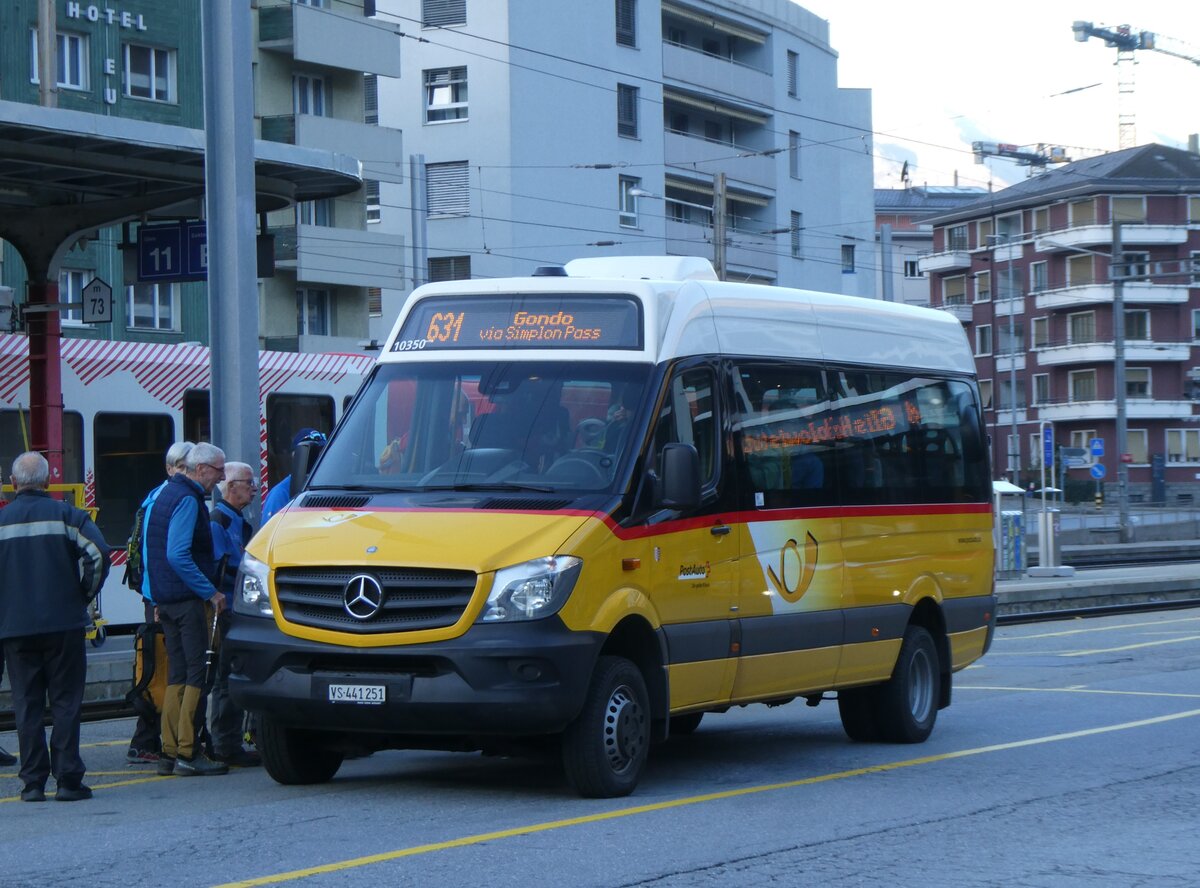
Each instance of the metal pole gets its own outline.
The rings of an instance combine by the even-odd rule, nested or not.
[[[57,107],[58,86],[57,81],[57,41],[56,8],[55,0],[38,0],[38,32],[37,36],[38,58],[39,104],[44,107]]]
[[[210,407],[213,442],[225,450],[229,458],[260,466],[259,329],[256,241],[256,199],[253,140],[251,6],[222,0],[203,0],[202,9],[206,151],[205,171],[208,271],[209,327],[212,366]]]
[[[1128,268],[1124,261],[1122,239],[1122,223],[1114,219],[1112,223],[1112,257],[1110,270],[1113,292],[1114,376],[1114,389],[1116,412],[1116,457],[1117,491],[1120,541],[1124,543],[1131,541],[1129,514],[1128,483],[1128,467],[1124,460],[1127,447],[1126,377],[1125,357],[1124,280],[1128,274]],[[1114,274],[1114,267],[1119,273]]]
[[[1041,525],[1039,529],[1040,549],[1039,565],[1043,567],[1054,567],[1055,563],[1052,530],[1048,521],[1046,472],[1047,450],[1052,459],[1053,452],[1052,439],[1050,448],[1046,446],[1047,442],[1046,430],[1053,427],[1048,420],[1041,420],[1040,425],[1042,446],[1041,471]]]
[[[726,250],[726,228],[725,221],[726,199],[726,173],[717,173],[714,178],[713,203],[713,241],[715,270],[718,280],[725,280]]]
[[[410,180],[412,244],[411,248],[413,268],[411,277],[413,289],[428,281],[427,192],[425,158],[423,154],[410,155]]]
[[[885,223],[880,226],[880,271],[882,278],[882,287],[881,292],[882,300],[890,302],[895,301],[893,272],[893,254],[892,227],[890,223]]]

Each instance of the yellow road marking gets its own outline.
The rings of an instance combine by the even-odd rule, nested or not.
[[[158,781],[176,779],[172,776],[162,776],[154,775],[150,776],[115,782],[95,785],[91,786],[94,791],[140,784],[156,782]],[[0,803],[4,803],[20,801],[19,795],[17,796],[0,798]]]
[[[1151,627],[1159,627],[1168,626],[1177,623],[1193,622],[1200,621],[1200,617],[1191,617],[1176,620],[1150,621],[1135,623],[1114,625],[1064,630],[1056,632],[1011,636],[1023,640],[1032,639],[1062,637],[1079,634],[1110,631],[1124,629],[1141,629]]]
[[[1138,643],[1110,648],[1067,652],[1056,655],[1062,657],[1074,657],[1110,653],[1163,645],[1195,641],[1200,640],[1200,635]]]
[[[955,684],[953,690],[986,690],[1032,692],[1069,693],[1078,693],[1108,695],[1118,695],[1179,698],[1190,699],[1200,699],[1200,694],[1196,694],[1161,692],[1091,689],[1080,686],[1057,688],[1012,687],[998,686],[974,686]]]
[[[84,744],[80,744],[80,748],[92,748],[125,745],[129,742],[125,740],[114,740],[112,741],[102,741]]]
[[[219,885],[215,888],[241,888],[278,883],[441,851],[499,840],[695,805],[710,802],[788,789],[989,753],[1015,749],[1141,727],[1200,716],[1200,708],[1173,714],[1118,724],[945,753],[810,777],[797,780],[692,796],[661,802],[479,834],[376,854]]]

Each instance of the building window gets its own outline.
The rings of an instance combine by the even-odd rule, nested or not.
[[[1146,278],[1149,273],[1149,252],[1122,252],[1122,262],[1116,264],[1111,268],[1110,275],[1112,279],[1122,278],[1126,279],[1137,278]]]
[[[363,79],[364,113],[364,123],[377,126],[379,122],[378,111],[378,75],[372,74],[364,74]]]
[[[1031,345],[1033,349],[1046,348],[1049,344],[1049,320],[1046,316],[1032,319],[1032,340]]]
[[[791,257],[798,259],[803,259],[803,213],[792,211],[790,215],[790,221]]]
[[[957,225],[946,229],[946,249],[950,251],[968,250],[969,246],[969,240],[968,229],[966,225]]]
[[[841,262],[843,274],[852,274],[856,272],[855,257],[855,245],[849,244],[843,244],[841,247]]]
[[[789,50],[786,57],[787,73],[787,94],[791,97],[798,97],[798,53]]]
[[[364,194],[366,217],[367,223],[377,223],[381,221],[381,193],[379,180],[366,179],[364,183]]]
[[[623,227],[638,227],[639,223],[638,210],[638,196],[632,192],[640,187],[641,180],[635,177],[621,176],[619,180],[619,224]]]
[[[1014,401],[1012,394],[1014,387],[1013,381],[1008,376],[1000,378],[998,409],[1003,411],[1012,410]],[[1021,381],[1017,380],[1015,385],[1017,394],[1016,403],[1016,409],[1026,408],[1024,393]],[[1012,438],[1011,434],[1008,438],[1011,447]]]
[[[176,54],[174,50],[167,50],[127,43],[124,48],[125,74],[125,94],[131,97],[163,102],[176,102],[175,75]]]
[[[992,355],[992,329],[991,325],[981,325],[975,328],[975,354],[978,356]]]
[[[1013,300],[1018,300],[1022,298],[1022,286],[1020,276],[1020,270],[1009,263],[996,270],[995,274],[998,287],[997,297],[998,301]]]
[[[1145,201],[1143,197],[1111,197],[1111,216],[1113,221],[1141,223],[1146,220]]]
[[[993,406],[993,380],[979,380],[980,399],[981,405],[984,410],[990,410]]]
[[[466,24],[466,0],[422,0],[422,21],[424,27],[442,27]]]
[[[966,300],[965,295],[966,278],[962,276],[942,278],[942,301],[943,305],[964,305]]]
[[[331,227],[333,223],[333,207],[332,200],[327,198],[296,203],[296,221],[298,225],[305,225],[325,227]]]
[[[88,88],[88,41],[86,36],[59,32],[57,36],[57,86],[61,88],[82,90]],[[31,32],[31,83],[40,84],[39,68],[38,31],[34,28]]]
[[[1124,314],[1125,321],[1124,332],[1124,340],[1129,341],[1151,341],[1150,320],[1150,314],[1148,310],[1140,309],[1138,310],[1127,310]]]
[[[1035,374],[1033,378],[1034,390],[1034,401],[1035,405],[1049,404],[1050,396],[1049,374]]]
[[[636,47],[636,0],[615,0],[616,43],[621,46]]]
[[[426,70],[424,74],[425,94],[425,123],[431,123],[468,119],[468,90],[466,65],[458,67]]]
[[[469,214],[470,207],[469,194],[469,176],[468,163],[464,161],[446,163],[426,164],[428,216],[464,216]]]
[[[635,87],[623,84],[617,84],[617,104],[618,134],[625,137],[638,138],[638,102],[639,90]]]
[[[1188,220],[1189,224],[1193,224],[1200,223],[1200,197],[1188,197]]]
[[[126,288],[126,311],[127,325],[128,329],[171,331],[178,329],[177,324],[179,292],[177,283],[138,283]]]
[[[331,99],[331,88],[327,78],[306,74],[294,74],[293,79],[293,113],[298,114],[306,114],[316,116],[332,116]]]
[[[372,318],[377,318],[382,317],[382,288],[378,287],[367,287],[367,298],[368,316]]]
[[[86,270],[62,270],[59,274],[59,301],[63,303],[82,302],[84,287],[96,276],[93,269]],[[82,307],[61,309],[60,315],[61,323],[65,325],[79,325],[83,323]]]
[[[1151,384],[1151,373],[1150,368],[1126,368],[1125,376],[1126,382],[1126,397],[1132,399],[1152,399]]]
[[[1200,429],[1166,429],[1167,463],[1200,463]]]
[[[977,243],[981,245],[985,245],[989,243],[993,235],[994,229],[993,219],[988,219],[980,220],[977,224]]]
[[[1078,227],[1096,224],[1096,208],[1094,199],[1090,198],[1083,200],[1071,202],[1069,206],[1069,218],[1071,227]]]
[[[1088,344],[1096,342],[1095,312],[1082,312],[1068,315],[1068,344]]]
[[[298,5],[305,5],[316,8],[328,8],[328,0],[293,0]]]
[[[1076,255],[1067,257],[1067,286],[1084,286],[1094,284],[1095,280],[1093,256],[1089,255]]]
[[[1146,429],[1128,429],[1126,437],[1127,452],[1131,455],[1133,464],[1144,465],[1149,464],[1148,434]]]
[[[447,281],[471,279],[471,263],[470,256],[445,256],[428,258],[428,272],[429,282],[433,283]]]
[[[1040,293],[1048,288],[1048,263],[1043,261],[1030,264],[1030,293]]]
[[[991,301],[992,296],[991,285],[991,271],[982,271],[975,274],[975,302],[986,302]]]
[[[1033,234],[1044,234],[1050,231],[1050,211],[1048,207],[1043,207],[1033,211]]]
[[[1077,449],[1084,449],[1087,453],[1086,459],[1091,460],[1095,459],[1090,454],[1090,441],[1098,436],[1095,429],[1086,429],[1084,430],[1074,430],[1070,432],[1070,447]]]
[[[1200,341],[1200,309],[1193,309],[1191,313],[1192,328],[1191,337],[1193,341]]]
[[[296,288],[297,306],[297,331],[299,335],[329,335],[330,303],[330,291],[326,289]]]
[[[789,173],[792,178],[797,179],[801,179],[801,136],[799,132],[794,131],[790,131],[788,147],[789,155]]]
[[[924,274],[920,269],[919,264],[919,260],[905,260],[903,266],[904,270],[903,273],[906,279],[917,279],[924,278]]]
[[[1090,370],[1073,371],[1069,372],[1069,386],[1071,402],[1086,402],[1095,401],[1097,397],[1096,378],[1096,370]]]
[[[1023,235],[1022,216],[1019,212],[998,217],[996,221],[996,233],[999,243],[1008,243],[1020,239]]]
[[[1042,468],[1043,458],[1043,443],[1041,435],[1038,433],[1028,435],[1029,449],[1029,467],[1036,470]]]
[[[1023,324],[1014,322],[1009,318],[1005,324],[999,327],[1000,337],[1000,354],[1008,356],[1014,356],[1024,351],[1024,333]]]
[[[1191,282],[1193,285],[1200,284],[1200,252],[1196,251],[1192,251],[1190,255],[1191,263],[1190,262],[1191,272]]]

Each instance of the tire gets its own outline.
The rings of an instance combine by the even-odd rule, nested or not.
[[[704,713],[698,712],[696,713],[691,713],[670,718],[669,733],[670,736],[678,735],[682,736],[691,734],[695,732],[701,723]]]
[[[920,743],[928,739],[936,721],[940,696],[941,673],[939,660],[934,642],[929,632],[921,626],[910,625],[905,632],[898,658],[891,678],[877,689],[878,699],[877,716],[882,740],[898,743]]]
[[[880,731],[877,716],[877,687],[840,690],[837,698],[839,712],[844,731],[851,740],[859,742],[874,742],[880,740]]]
[[[312,733],[284,726],[270,717],[263,716],[259,721],[256,737],[257,747],[262,756],[264,768],[276,782],[286,785],[306,785],[326,782],[334,776],[342,764],[344,756],[342,752],[319,745],[317,736]]]
[[[650,718],[649,701],[643,676],[632,662],[622,657],[604,656],[599,659],[592,677],[582,710],[564,732],[562,739],[563,764],[568,778],[581,796],[595,798],[613,798],[629,795],[636,786],[646,762],[650,740]]]

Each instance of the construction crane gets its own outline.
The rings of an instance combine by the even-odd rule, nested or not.
[[[1020,146],[1008,143],[973,141],[972,147],[976,163],[983,163],[986,156],[994,156],[1013,160],[1020,165],[1035,168],[1043,168],[1050,164],[1067,163],[1072,160],[1065,147],[1039,143],[1035,145]]]
[[[1077,42],[1087,42],[1090,37],[1096,37],[1103,40],[1106,46],[1117,49],[1119,148],[1123,149],[1136,146],[1135,116],[1133,103],[1134,83],[1134,52],[1138,50],[1152,50],[1200,65],[1200,51],[1174,39],[1158,35],[1153,32],[1136,29],[1127,24],[1112,28],[1083,21],[1074,21],[1072,28]]]

